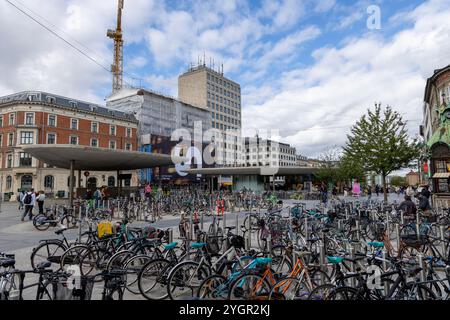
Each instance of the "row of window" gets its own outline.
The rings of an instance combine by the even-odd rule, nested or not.
[[[292,148],[286,149],[288,148],[282,148],[272,147],[271,150],[274,151],[280,151],[280,153],[291,154],[295,154],[296,150]],[[270,151],[270,147],[265,147],[267,148],[261,147],[259,147],[259,151],[261,152],[266,151]],[[251,149],[251,152],[258,152],[258,148],[256,147],[255,147]],[[250,151],[249,147],[248,149],[247,147],[246,152],[249,153]]]
[[[240,125],[240,121],[236,119],[216,113],[213,112],[212,115],[213,121],[214,119],[217,120],[224,121],[230,123],[234,125]]]
[[[207,89],[220,94],[221,95],[240,101],[240,95],[236,94],[225,89],[223,89],[215,85],[208,82],[207,85]]]
[[[35,125],[35,112],[28,113],[28,111],[25,115],[25,124],[30,126]],[[57,127],[57,115],[49,114],[47,120],[47,126],[52,127]],[[73,130],[79,130],[79,119],[72,118],[70,124],[70,128]],[[91,122],[91,133],[99,133],[99,122]],[[117,132],[117,127],[114,125],[109,125],[109,134],[115,136]],[[9,116],[9,126],[15,125],[15,114],[11,113]],[[126,137],[131,139],[132,135],[132,128],[126,128]],[[0,116],[0,127],[3,127],[3,116]]]
[[[212,128],[223,130],[237,130],[240,128],[233,126],[225,125],[217,122],[213,122],[212,124]]]
[[[216,101],[218,104],[219,102],[227,105],[231,107],[238,108],[240,109],[241,108],[241,104],[222,97],[217,96],[219,95],[211,94],[208,90],[207,97],[209,101]]]
[[[34,132],[21,131],[20,134],[20,145],[30,145],[34,144]],[[54,133],[47,133],[47,144],[57,144],[57,135]],[[75,135],[71,135],[69,138],[69,144],[75,145],[79,145],[79,137]],[[8,146],[14,146],[14,133],[8,133]],[[99,147],[99,142],[97,138],[92,138],[90,141],[90,145],[93,147]],[[110,149],[116,149],[116,141],[110,139],[109,146]],[[125,150],[132,151],[132,143],[125,143]],[[0,134],[0,147],[2,147],[3,136]]]
[[[226,107],[218,104],[212,103],[211,103],[208,101],[207,105],[209,109],[211,109],[229,114],[240,118],[241,114],[240,112]]]
[[[239,93],[240,91],[240,87],[235,85],[232,83],[224,79],[220,78],[208,73],[207,76],[207,80],[208,80],[225,87],[226,88]]]

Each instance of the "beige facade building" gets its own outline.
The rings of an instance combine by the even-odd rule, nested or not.
[[[220,73],[204,65],[191,68],[185,73],[180,76],[178,80],[178,93],[180,101],[210,111],[212,120],[211,127],[218,130],[223,136],[223,140],[216,145],[218,153],[218,164],[226,166],[237,166],[241,161],[242,144],[240,138],[241,134],[242,122],[241,88],[239,84],[225,77],[223,73]]]

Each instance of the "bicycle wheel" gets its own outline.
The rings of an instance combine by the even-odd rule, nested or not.
[[[132,251],[128,250],[124,250],[118,252],[111,256],[108,261],[106,265],[106,270],[110,272],[115,269],[123,269],[123,267],[127,260],[128,260],[136,254]]]
[[[139,274],[145,264],[152,260],[151,258],[145,255],[138,255],[133,257],[132,257],[126,261],[123,267],[126,271],[127,276],[126,279],[126,289],[130,292],[134,294],[139,294],[138,279]]]
[[[86,245],[78,245],[73,247],[72,247],[67,250],[66,251],[61,258],[61,269],[64,270],[71,265],[76,265],[80,267],[80,271],[83,276],[89,274],[92,269],[89,265],[83,264],[83,259],[88,253],[93,254],[92,250]]]
[[[202,282],[199,287],[197,293],[197,298],[204,300],[226,300],[228,296],[228,288],[225,284],[227,280],[224,276],[220,275],[211,275]]]
[[[139,291],[146,299],[151,300],[162,300],[168,298],[167,285],[167,279],[170,272],[173,266],[168,260],[164,259],[154,259],[145,264],[142,268],[138,276],[138,285]]]
[[[43,214],[37,214],[33,219],[33,225],[37,230],[41,231],[45,231],[50,227],[50,223],[46,222],[48,221],[48,218]]]
[[[197,292],[198,288],[203,280],[209,276],[209,272],[202,266],[198,263],[193,261],[187,261],[176,265],[170,273],[168,278],[167,287],[168,295],[171,300],[182,300],[191,299]]]
[[[34,248],[30,257],[31,261],[31,265],[34,270],[39,263],[47,261],[51,262],[53,268],[53,264],[61,265],[60,264],[62,256],[67,249],[63,243],[54,241],[56,242],[45,242],[41,243],[38,247]]]
[[[437,298],[433,291],[425,285],[421,284],[408,283],[400,288],[397,294],[392,298],[395,300],[437,300]]]
[[[358,292],[355,288],[349,287],[347,287],[343,286],[345,287],[340,287],[336,288],[330,292],[331,293],[327,296],[326,300],[344,300],[348,301],[353,300],[357,300]]]
[[[271,287],[267,280],[260,275],[255,273],[247,273],[241,275],[234,281],[230,287],[228,298],[230,300],[267,300],[271,291]]]
[[[77,220],[74,216],[70,214],[67,214],[63,216],[61,220],[61,224],[65,226],[69,229],[73,229],[77,227]]]
[[[269,295],[269,300],[307,300],[309,296],[311,291],[308,287],[304,278],[300,279],[293,277],[290,277],[279,280],[273,287]]]
[[[318,286],[311,291],[309,296],[308,299],[309,300],[328,300],[328,297],[332,291],[336,288],[336,286],[331,284],[326,284]]]

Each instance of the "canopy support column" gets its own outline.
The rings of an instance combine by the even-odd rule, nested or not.
[[[74,160],[70,160],[70,177],[69,182],[70,180],[69,187],[69,207],[72,208],[73,206],[73,201],[74,183],[74,166],[75,162]]]

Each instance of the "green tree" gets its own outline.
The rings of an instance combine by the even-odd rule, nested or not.
[[[393,176],[391,179],[391,185],[397,187],[406,186],[406,179],[405,177],[397,176]]]
[[[411,140],[408,136],[406,125],[400,114],[388,105],[383,111],[380,104],[375,104],[375,111],[368,110],[368,114],[362,116],[352,128],[348,138],[347,144],[344,148],[344,156],[349,157],[353,162],[361,163],[361,167],[367,172],[372,172],[381,175],[384,189],[384,198],[387,202],[386,177],[392,172],[409,166],[411,162],[419,157],[420,153],[420,149],[417,139]]]

